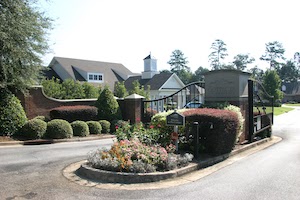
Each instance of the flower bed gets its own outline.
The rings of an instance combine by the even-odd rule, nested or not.
[[[172,152],[168,152],[165,148],[158,145],[148,145],[141,143],[137,138],[133,138],[130,140],[123,140],[116,142],[112,145],[111,149],[98,149],[90,153],[88,157],[88,165],[94,168],[104,170],[119,172],[144,173],[149,173],[159,171],[167,171],[185,166],[193,159],[193,155],[187,153],[183,155],[177,155]],[[172,146],[167,148],[173,151],[174,149]]]

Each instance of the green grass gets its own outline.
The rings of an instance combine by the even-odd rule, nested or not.
[[[290,106],[300,106],[299,102],[298,104],[285,104],[283,105]]]
[[[274,114],[275,116],[286,113],[294,109],[295,108],[283,107],[274,107]],[[272,108],[270,107],[266,107],[266,113],[270,113],[272,112]],[[257,111],[255,107],[254,110],[255,113]],[[262,108],[259,109],[262,111]]]

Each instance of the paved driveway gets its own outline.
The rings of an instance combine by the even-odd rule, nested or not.
[[[62,170],[71,163],[84,159],[88,151],[101,146],[110,146],[113,140],[109,139],[96,141],[67,143],[34,146],[0,147],[0,181],[1,179],[0,199],[5,199],[9,200],[14,199],[57,199],[61,200],[70,199],[181,199],[222,199],[226,200],[233,199],[290,199],[300,199],[300,193],[300,124],[299,120],[300,114],[300,110],[297,109],[293,111],[275,118],[274,134],[283,138],[282,142],[249,156],[223,168],[222,169],[203,178],[190,183],[165,189],[145,190],[136,190],[132,191],[124,190],[110,190],[91,187],[85,187],[69,181],[62,175]]]

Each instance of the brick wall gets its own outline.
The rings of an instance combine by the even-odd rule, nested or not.
[[[93,106],[95,102],[97,99],[88,99],[60,100],[51,98],[46,96],[43,91],[42,87],[38,86],[34,87],[29,90],[29,94],[26,95],[20,94],[16,96],[19,98],[29,120],[35,117],[40,115],[48,117],[50,117],[50,110],[57,107],[62,106],[86,105],[88,105]]]

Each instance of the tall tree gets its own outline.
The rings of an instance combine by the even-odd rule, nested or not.
[[[279,100],[280,100],[283,98],[283,94],[280,89],[281,85],[281,81],[279,76],[275,70],[267,70],[264,75],[263,78],[263,85],[266,90],[266,91],[269,95],[274,96],[274,101]]]
[[[223,59],[227,56],[228,56],[227,52],[227,48],[225,42],[219,39],[216,39],[212,44],[211,48],[212,50],[212,51],[208,57],[209,57],[209,61],[211,62],[212,69],[216,70],[221,69],[221,65],[220,63],[221,59]]]
[[[297,68],[295,64],[292,60],[288,60],[285,64],[282,65],[280,69],[277,70],[277,72],[283,82],[296,82],[299,78],[300,74],[298,69]]]
[[[202,75],[210,70],[206,68],[205,68],[201,66],[194,72],[196,73],[193,73],[192,77],[190,82],[203,81],[204,81],[204,75]]]
[[[234,61],[233,62],[235,66],[235,69],[243,71],[244,70],[247,68],[247,65],[252,63],[256,60],[254,58],[249,56],[249,54],[238,54],[234,57]]]
[[[171,72],[175,73],[183,82],[183,83],[187,84],[190,81],[192,74],[189,67],[187,66],[188,62],[182,51],[178,50],[174,50],[172,53],[168,62],[171,66]]]
[[[114,91],[114,95],[120,98],[123,98],[127,96],[128,94],[127,90],[125,86],[124,81],[120,82],[116,82]]]
[[[52,20],[44,15],[45,14],[36,7],[36,0],[1,0],[0,3],[0,75],[0,89],[8,91],[24,91],[32,84],[36,82],[42,63],[41,56],[45,54],[49,48],[47,38],[47,34],[51,27]]]
[[[270,69],[274,69],[278,68],[281,63],[280,60],[285,60],[284,53],[285,53],[285,49],[284,49],[282,44],[280,42],[276,41],[272,42],[270,42],[266,44],[265,45],[266,49],[265,50],[265,54],[260,57],[260,60],[267,61],[268,61],[270,65]]]
[[[265,72],[261,69],[257,67],[259,66],[256,66],[252,68],[248,71],[252,74],[251,77],[259,81],[262,81],[264,73]]]

